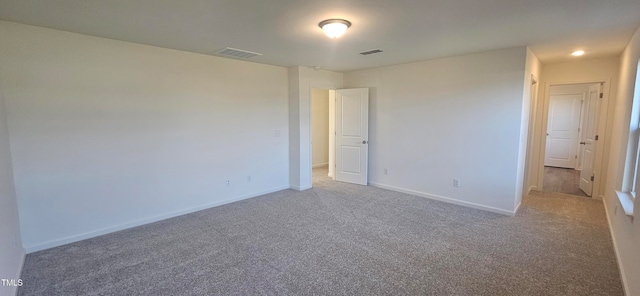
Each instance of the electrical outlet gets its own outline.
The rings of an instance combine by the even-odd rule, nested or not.
[[[453,179],[453,187],[459,188],[461,186],[461,182],[460,179]]]
[[[389,174],[389,170],[387,168],[383,168],[385,169],[383,170],[385,175],[388,175]]]
[[[251,176],[247,176],[247,182],[251,182],[252,181]]]
[[[230,180],[226,180],[226,185],[229,186],[231,185],[231,181]]]

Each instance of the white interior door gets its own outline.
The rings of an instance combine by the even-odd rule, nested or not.
[[[335,122],[336,134],[336,148],[335,152],[336,162],[335,179],[339,181],[363,185],[367,185],[368,157],[368,114],[369,92],[368,88],[360,88],[358,89],[348,89],[336,90],[336,118]]]
[[[585,192],[588,196],[592,196],[593,184],[592,178],[594,175],[595,170],[594,165],[595,157],[597,126],[597,115],[599,108],[600,84],[595,84],[590,86],[588,95],[585,101],[585,111],[582,129],[582,138],[580,144],[584,146],[582,156],[582,169],[580,175],[580,179],[579,186],[581,190]]]
[[[577,161],[578,133],[582,94],[563,94],[561,95],[551,95],[550,98],[545,158],[544,165],[548,166],[570,168],[575,169]]]

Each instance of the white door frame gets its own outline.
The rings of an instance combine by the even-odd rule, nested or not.
[[[603,78],[601,79],[575,81],[569,81],[547,82],[543,94],[543,111],[541,116],[542,124],[541,129],[538,135],[537,143],[539,148],[539,161],[537,167],[537,173],[538,177],[536,186],[539,191],[543,191],[544,169],[544,161],[546,145],[546,134],[548,119],[550,96],[550,90],[551,86],[559,85],[578,84],[586,84],[603,83],[602,91],[603,96],[598,113],[598,123],[597,128],[599,139],[596,144],[595,171],[596,176],[593,185],[593,192],[592,197],[596,199],[603,199],[599,189],[604,185],[603,181],[605,174],[603,170],[604,146],[607,139],[606,134],[607,113],[609,105],[611,82],[611,78]]]
[[[532,74],[531,76],[530,93],[529,92],[530,99],[529,122],[527,140],[527,151],[526,149],[527,156],[525,160],[525,164],[524,181],[523,181],[525,193],[527,194],[531,191],[532,185],[530,181],[531,170],[530,166],[535,145],[534,136],[535,138],[535,128],[537,124],[537,114],[538,110],[537,106],[539,90],[539,82],[536,76]]]

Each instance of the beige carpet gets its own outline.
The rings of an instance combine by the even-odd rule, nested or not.
[[[594,200],[552,193],[538,193],[526,198],[517,217],[508,217],[376,188],[334,182],[318,175],[313,189],[302,192],[287,190],[27,255],[22,277],[24,284],[19,290],[20,295],[619,295],[623,293],[602,203]]]
[[[548,192],[555,192],[568,194],[585,197],[588,197],[579,187],[580,181],[580,171],[572,169],[552,167],[545,166],[544,168],[543,191]]]

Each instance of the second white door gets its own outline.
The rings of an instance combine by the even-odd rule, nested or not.
[[[550,98],[545,158],[544,165],[549,166],[575,169],[577,161],[578,132],[580,117],[581,102],[583,97],[582,94],[563,94],[561,95],[552,95]]]

